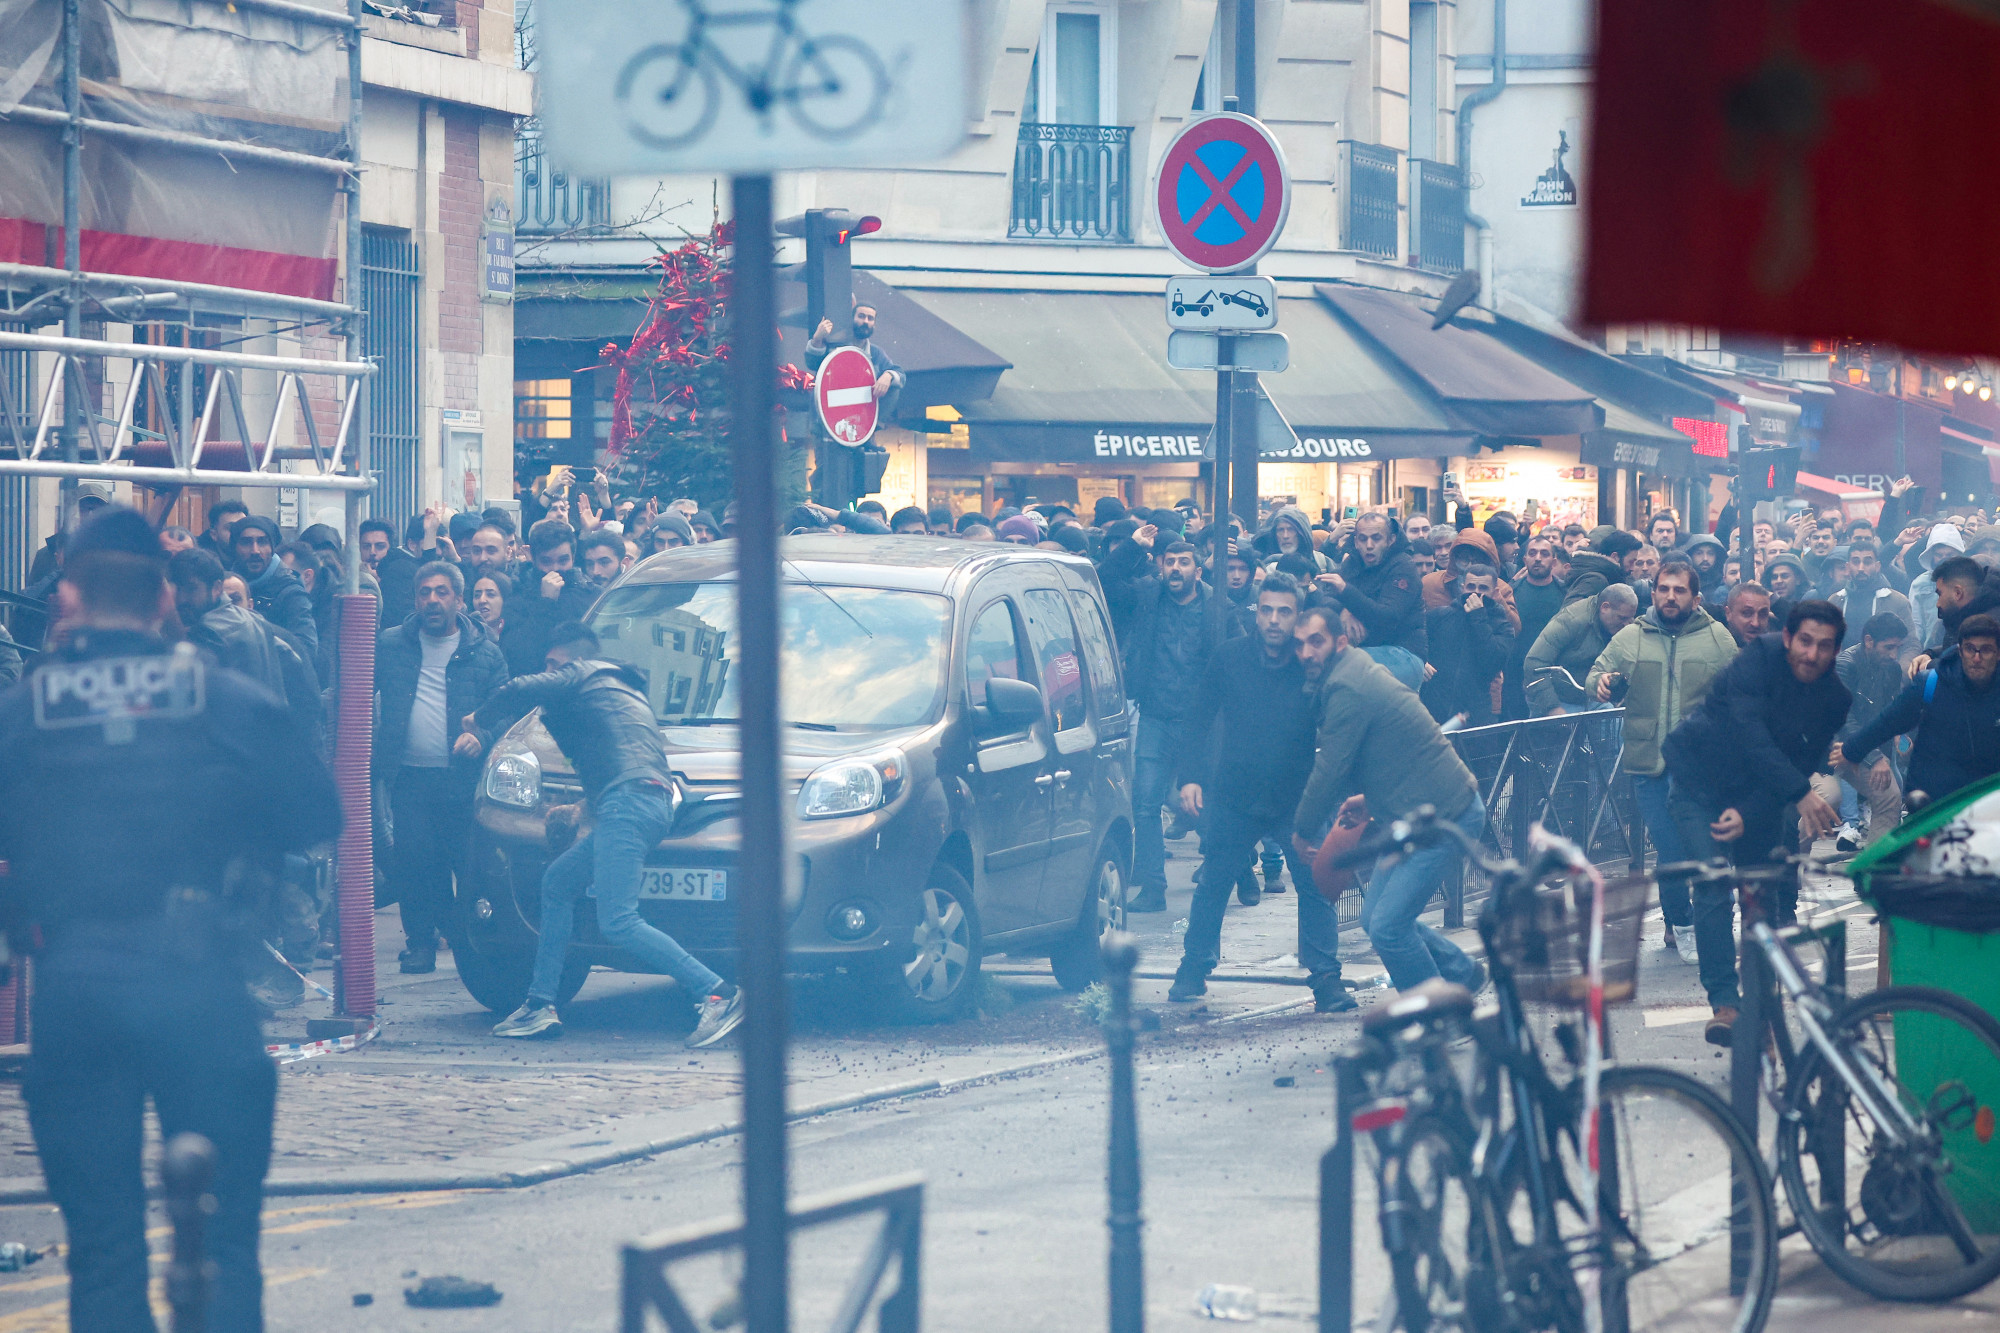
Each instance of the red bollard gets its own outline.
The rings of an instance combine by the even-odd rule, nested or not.
[[[378,603],[367,594],[344,594],[339,597],[339,667],[334,774],[346,820],[337,847],[338,883],[340,1012],[343,1017],[368,1020],[376,1013],[372,788],[371,766],[374,681]]]

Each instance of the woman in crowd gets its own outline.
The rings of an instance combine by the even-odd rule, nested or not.
[[[542,670],[545,664],[536,653],[537,639],[522,627],[509,627],[506,617],[506,605],[515,592],[511,578],[503,573],[486,573],[474,580],[470,593],[471,609],[488,633],[498,644],[507,662],[510,674],[516,676],[533,674]]]

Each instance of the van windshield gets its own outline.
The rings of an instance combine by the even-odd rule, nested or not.
[[[935,719],[942,705],[949,601],[942,596],[899,590],[786,584],[782,593],[781,666],[785,718],[794,725],[815,729],[872,730],[922,725]],[[647,677],[649,698],[661,725],[733,722],[741,717],[735,582],[622,585],[606,593],[590,618],[605,657],[637,668]]]

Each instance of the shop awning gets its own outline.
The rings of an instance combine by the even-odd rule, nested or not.
[[[1216,381],[1213,373],[1174,370],[1165,363],[1167,332],[1162,297],[1153,294],[904,288],[901,293],[949,325],[966,330],[1011,363],[989,398],[955,403],[969,428],[974,455],[983,459],[1067,462],[1106,460],[1196,461],[1214,418]],[[1313,297],[1281,297],[1278,329],[1290,338],[1290,370],[1259,380],[1300,436],[1302,456],[1310,461],[1354,461],[1402,457],[1442,457],[1466,452],[1473,436],[1453,422],[1422,386],[1346,327]]]
[[[1816,453],[1805,460],[1814,474],[1845,484],[1885,490],[1893,479],[1906,474],[1935,493],[1943,483],[1944,412],[1921,402],[1877,393],[1864,388],[1836,383],[1826,407]]]
[[[1598,427],[1597,412],[1590,393],[1493,338],[1456,322],[1432,330],[1431,315],[1413,295],[1340,284],[1319,284],[1314,290],[1349,326],[1431,394],[1453,426],[1485,436],[1576,436]]]

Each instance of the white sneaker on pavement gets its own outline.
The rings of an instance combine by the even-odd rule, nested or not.
[[[699,1023],[687,1039],[686,1046],[691,1049],[703,1048],[714,1045],[737,1028],[745,1016],[742,990],[739,986],[728,998],[712,995],[706,997],[702,1007]]]
[[[497,1037],[514,1038],[528,1038],[544,1035],[553,1036],[560,1035],[562,1025],[554,1005],[524,1003],[519,1009],[494,1026],[491,1033]]]
[[[1697,949],[1693,926],[1676,928],[1674,934],[1675,948],[1682,962],[1691,965],[1697,964]]]

